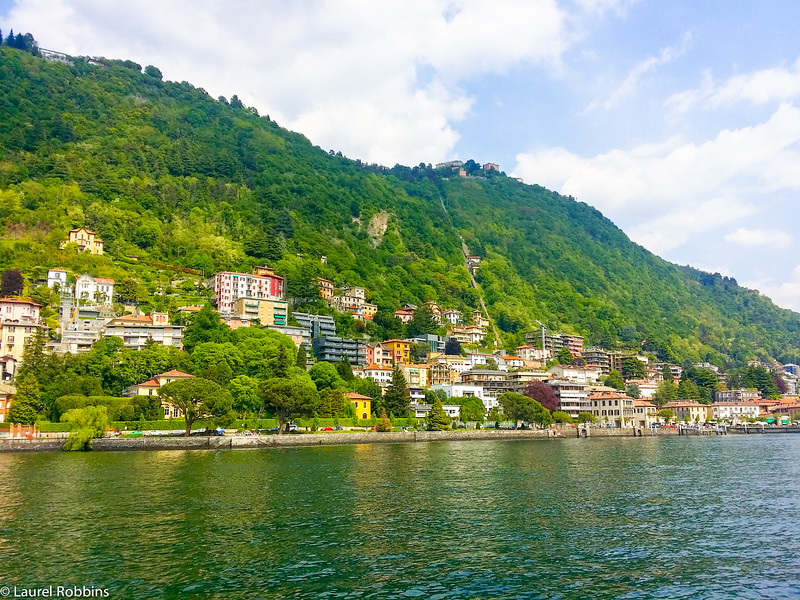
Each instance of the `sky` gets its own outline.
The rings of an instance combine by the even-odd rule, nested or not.
[[[796,216],[800,207],[800,3],[795,0],[493,0],[407,0],[398,3],[361,0],[139,0],[130,3],[105,0],[0,0],[0,29],[31,32],[42,47],[72,54],[127,59],[160,67],[166,79],[193,83],[215,97],[235,95],[287,128],[303,133],[315,144],[371,163],[412,165],[456,159],[498,163],[504,172],[594,205],[638,243],[667,260],[726,275],[772,298],[778,305],[800,311],[800,258]]]

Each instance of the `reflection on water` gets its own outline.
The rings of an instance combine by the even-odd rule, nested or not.
[[[800,597],[800,436],[507,441],[369,445],[243,451],[0,455],[0,586],[93,585],[109,589],[113,598],[779,598]]]

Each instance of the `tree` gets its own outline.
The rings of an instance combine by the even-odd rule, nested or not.
[[[522,421],[530,423],[537,423],[543,425],[552,422],[552,417],[550,411],[542,406],[539,402],[525,395],[513,392],[505,392],[497,398],[504,414],[510,419],[514,421],[514,428],[516,429],[518,422]]]
[[[557,352],[555,357],[560,364],[567,365],[571,365],[573,358],[572,354],[567,347],[563,347]]]
[[[221,321],[218,313],[214,311],[210,304],[206,304],[201,311],[197,313],[193,320],[186,329],[184,335],[184,346],[190,353],[196,345],[205,342],[225,343],[230,339],[230,329]]]
[[[625,389],[625,393],[632,398],[637,399],[641,397],[641,390],[638,384],[634,383],[627,385]]]
[[[545,408],[551,411],[557,410],[559,406],[559,401],[553,387],[541,381],[533,381],[526,384],[523,389],[523,394],[533,399],[539,403]]]
[[[88,407],[70,409],[61,416],[61,422],[72,424],[72,429],[63,447],[67,451],[81,451],[90,449],[91,439],[103,436],[109,424],[107,406],[86,406]]]
[[[619,373],[616,369],[612,369],[609,374],[606,378],[604,382],[606,386],[612,387],[619,390],[625,390],[625,383]]]
[[[347,356],[344,356],[341,362],[335,364],[335,368],[342,380],[346,382],[351,381],[356,377],[353,374],[352,368],[350,364]]]
[[[492,357],[486,359],[486,368],[490,370],[498,370],[498,365],[496,359]]]
[[[557,423],[572,424],[574,421],[572,417],[567,412],[561,411],[553,411],[552,414],[553,421]]]
[[[446,341],[444,351],[445,355],[461,355],[461,345],[457,338],[453,337],[449,337]]]
[[[319,402],[317,410],[317,414],[322,418],[339,417],[344,416],[347,406],[353,406],[345,397],[342,391],[338,389],[328,388],[319,391]]]
[[[391,416],[402,418],[406,417],[410,411],[410,397],[407,391],[407,384],[403,375],[398,366],[395,366],[393,371],[392,380],[383,397],[383,405]]]
[[[18,378],[16,384],[16,391],[14,396],[7,416],[7,420],[12,423],[18,423],[26,425],[32,425],[37,421],[41,406],[41,395],[39,385],[35,377],[30,373],[26,373]]]
[[[391,432],[393,427],[392,423],[387,414],[385,409],[381,409],[380,418],[375,429],[380,432]]]
[[[657,412],[656,416],[663,419],[668,422],[669,421],[674,417],[674,412],[670,409],[662,409]]]
[[[658,407],[662,406],[668,402],[678,398],[678,387],[671,379],[661,382],[653,395],[652,400]]]
[[[426,418],[426,425],[428,430],[435,431],[442,431],[450,429],[450,419],[444,410],[441,400],[437,397],[434,401]]]
[[[315,364],[308,372],[318,391],[328,388],[345,388],[345,383],[341,378],[337,370],[336,366],[332,363],[324,361],[320,361]]]
[[[590,423],[595,423],[597,420],[593,413],[587,411],[583,411],[578,413],[578,422],[583,424]]]
[[[163,75],[159,68],[152,65],[147,65],[144,70],[144,73],[149,76],[162,81]]]
[[[198,377],[183,378],[161,386],[158,390],[159,396],[167,403],[184,412],[186,425],[185,436],[190,435],[192,425],[196,420],[214,417],[219,418],[227,417],[231,411],[233,402],[231,395],[225,388],[213,381]]]
[[[3,272],[0,278],[0,296],[17,296],[22,294],[24,287],[24,280],[19,269],[10,269]]]
[[[319,395],[314,383],[298,378],[283,379],[275,378],[260,383],[258,389],[258,393],[265,406],[274,410],[279,422],[279,434],[283,433],[285,428],[289,421],[295,418],[308,418],[313,415],[319,404]]]
[[[674,378],[669,364],[665,363],[662,367],[662,377],[664,381],[673,381],[674,383]]]
[[[625,379],[643,379],[647,376],[645,364],[636,357],[628,357],[623,360],[622,367],[622,377]]]
[[[424,304],[414,311],[413,317],[407,326],[407,335],[410,337],[415,337],[422,334],[433,334],[440,326],[430,308],[427,304]]]
[[[473,397],[466,397],[460,404],[460,412],[459,417],[461,421],[465,422],[474,421],[480,423],[485,420],[486,409],[483,403],[480,399]]]
[[[692,381],[688,379],[682,379],[678,387],[678,397],[681,399],[687,399],[700,400],[700,394],[697,385]]]
[[[487,422],[494,422],[496,427],[498,427],[500,421],[504,416],[499,406],[493,406],[489,411],[487,417]]]
[[[262,406],[261,400],[258,395],[258,380],[252,377],[245,375],[241,375],[234,378],[229,382],[228,387],[232,397],[232,407],[240,416],[246,416],[259,413]]]
[[[302,343],[297,350],[296,361],[296,366],[305,370],[307,367],[307,355],[305,347]]]

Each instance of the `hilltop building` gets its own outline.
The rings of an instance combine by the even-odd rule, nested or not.
[[[61,247],[65,247],[69,243],[76,243],[81,252],[88,252],[95,255],[102,255],[104,251],[104,244],[103,240],[99,238],[95,232],[84,227],[69,230],[68,240],[62,242]]]

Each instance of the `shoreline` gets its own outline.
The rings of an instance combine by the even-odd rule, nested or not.
[[[590,428],[587,436],[582,435],[583,428],[548,430],[496,430],[492,429],[436,431],[315,433],[249,436],[237,435],[180,437],[148,436],[133,438],[98,438],[93,440],[91,451],[198,450],[269,448],[415,442],[491,440],[560,439],[583,437],[652,437],[678,435],[676,430],[638,432],[633,429],[618,429]],[[34,452],[61,451],[65,438],[0,438],[0,452]]]

